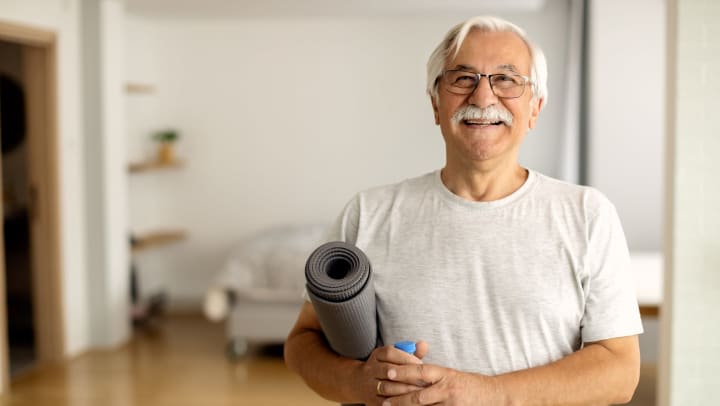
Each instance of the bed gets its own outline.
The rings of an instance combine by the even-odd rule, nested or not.
[[[310,253],[322,243],[327,229],[325,225],[314,224],[276,227],[260,231],[241,240],[228,256],[205,296],[204,311],[206,316],[213,321],[226,322],[227,348],[228,358],[235,359],[244,355],[251,344],[282,344],[295,321],[304,299],[304,265]]]

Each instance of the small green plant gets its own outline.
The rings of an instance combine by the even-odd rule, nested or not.
[[[160,131],[152,135],[152,139],[158,142],[163,143],[173,143],[179,139],[179,133],[175,130],[170,129],[166,130]]]

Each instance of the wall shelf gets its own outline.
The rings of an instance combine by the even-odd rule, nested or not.
[[[155,92],[155,87],[154,85],[136,82],[127,82],[125,85],[125,92],[132,94],[150,94]]]
[[[159,230],[136,235],[134,236],[131,242],[131,249],[132,253],[140,252],[151,248],[163,246],[184,240],[187,238],[187,232],[183,230]]]
[[[185,165],[184,161],[180,160],[176,160],[168,163],[157,161],[150,161],[130,163],[128,166],[128,171],[131,173],[136,173],[149,171],[153,170],[168,169],[176,169],[181,168]]]

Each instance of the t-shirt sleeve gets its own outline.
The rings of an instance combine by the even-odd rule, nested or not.
[[[325,241],[340,241],[352,244],[355,244],[357,239],[359,214],[359,196],[356,196],[348,202],[334,223],[329,229]]]
[[[586,298],[584,315],[581,324],[582,342],[592,342],[607,339],[639,334],[643,332],[636,295],[634,280],[631,273],[631,262],[624,233],[615,208],[609,201],[605,200],[589,224],[588,233],[588,248],[586,260],[587,271],[584,291]]]

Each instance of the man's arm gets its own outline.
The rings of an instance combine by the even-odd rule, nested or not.
[[[389,346],[376,349],[365,362],[339,356],[330,349],[322,331],[314,309],[310,303],[305,303],[296,322],[285,343],[284,354],[286,364],[290,370],[300,375],[309,387],[321,396],[329,400],[345,403],[362,403],[380,405],[385,398],[377,395],[377,383],[386,376],[390,368],[397,367],[403,364],[417,364],[422,363],[419,358]],[[421,389],[414,385],[396,384],[394,391],[404,394]],[[416,354],[423,356],[420,350]]]
[[[639,381],[640,365],[639,345],[637,336],[630,336],[599,341],[585,344],[584,348],[556,362],[543,366],[498,376],[500,392],[506,394],[508,401],[504,404],[541,405],[552,405],[625,404],[631,400]]]
[[[493,377],[465,373],[432,365],[400,366],[387,371],[394,381],[411,383],[421,381],[432,384],[424,390],[388,399],[383,405],[426,405],[440,403],[463,405],[483,404],[488,405],[558,406],[624,404],[631,400],[639,379],[640,356],[637,335],[605,340],[586,344],[584,348],[562,359],[547,365],[509,373]]]

